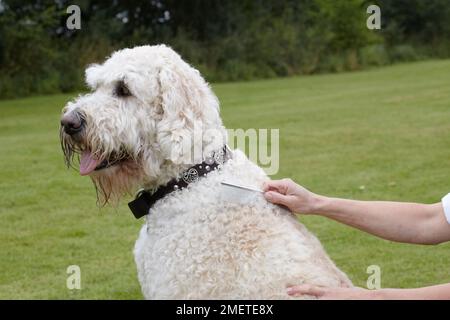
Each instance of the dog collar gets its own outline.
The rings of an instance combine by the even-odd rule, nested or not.
[[[217,169],[221,165],[231,158],[231,151],[226,144],[223,148],[215,152],[209,157],[205,159],[202,163],[194,165],[182,173],[179,178],[175,178],[171,180],[165,185],[158,188],[153,192],[148,190],[142,189],[137,193],[135,200],[128,203],[129,207],[136,219],[138,219],[148,214],[149,214],[151,208],[156,202],[172,192],[186,188],[189,184],[197,182],[200,178]]]

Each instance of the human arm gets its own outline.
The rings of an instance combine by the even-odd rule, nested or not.
[[[421,288],[405,289],[390,289],[390,288],[374,290],[369,290],[361,288],[334,288],[306,285],[302,285],[290,287],[287,291],[289,295],[295,296],[304,295],[310,295],[319,299],[330,300],[405,300],[424,300],[428,299],[433,300],[450,300],[450,283],[448,284],[444,284],[425,287]]]
[[[268,201],[286,206],[293,212],[308,214],[315,214],[327,217],[385,239],[399,242],[425,244],[436,244],[450,240],[450,225],[446,219],[442,203],[426,204],[380,201],[362,201],[334,198],[318,195],[313,193],[289,179],[267,182],[264,187],[265,196]]]

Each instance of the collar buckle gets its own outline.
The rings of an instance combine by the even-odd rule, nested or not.
[[[151,202],[151,197],[150,193],[142,189],[141,189],[136,196],[136,198],[132,201],[128,203],[128,206],[131,211],[135,217],[137,219],[138,219],[148,214],[151,206],[150,204]]]

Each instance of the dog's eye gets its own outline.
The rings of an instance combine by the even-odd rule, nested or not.
[[[131,96],[131,93],[127,86],[123,82],[119,82],[116,87],[115,90],[115,94],[119,97],[126,97]]]

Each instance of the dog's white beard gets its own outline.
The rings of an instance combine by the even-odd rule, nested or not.
[[[142,183],[143,174],[139,168],[139,165],[132,161],[127,161],[129,162],[119,164],[119,165],[91,174],[91,178],[97,191],[97,198],[98,204],[102,206],[108,203],[115,205],[117,204],[121,197],[132,194]]]

